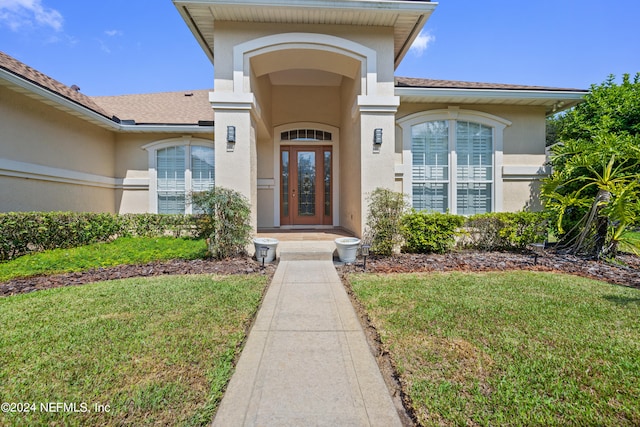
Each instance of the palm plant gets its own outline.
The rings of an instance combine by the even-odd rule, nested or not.
[[[554,168],[552,175],[543,182],[542,193],[546,208],[555,216],[558,233],[563,236],[563,244],[571,253],[584,253],[598,257],[607,256],[615,256],[619,243],[628,227],[636,223],[640,215],[640,203],[638,199],[640,192],[640,150],[632,137],[607,134],[600,134],[591,141],[573,140],[554,148],[554,157],[552,161]],[[569,222],[571,229],[565,233],[564,224]]]

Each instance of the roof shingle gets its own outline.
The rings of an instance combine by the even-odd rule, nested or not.
[[[442,80],[419,78],[395,77],[395,87],[435,88],[450,89],[470,89],[493,90],[525,90],[548,91],[582,91],[587,92],[587,90],[567,88],[562,88],[539,86],[492,83],[470,82],[450,80]]]
[[[0,68],[5,70],[14,75],[61,96],[77,104],[109,118],[112,116],[109,113],[95,103],[91,98],[68,86],[40,72],[10,56],[0,51]]]
[[[92,98],[98,105],[111,112],[121,120],[135,120],[136,124],[196,124],[200,121],[213,121],[214,114],[209,99],[209,93],[212,89],[200,90],[129,95],[96,97]]]

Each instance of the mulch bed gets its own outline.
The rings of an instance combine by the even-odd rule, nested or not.
[[[80,285],[93,282],[138,277],[145,277],[167,275],[207,274],[218,274],[222,275],[264,273],[272,276],[277,266],[268,264],[263,271],[261,265],[252,258],[231,258],[223,261],[211,260],[194,260],[190,261],[176,260],[165,262],[155,262],[142,265],[123,265],[115,267],[94,269],[86,271],[45,276],[38,276],[21,279],[16,279],[0,284],[0,297],[59,287]]]
[[[517,270],[560,272],[591,278],[640,289],[640,257],[628,255],[621,255],[617,258],[620,265],[583,259],[574,256],[548,252],[539,258],[534,266],[534,256],[528,253],[484,252],[469,251],[444,254],[402,254],[391,257],[372,257],[367,260],[367,272],[383,273],[466,271],[471,272]],[[189,274],[218,274],[222,275],[263,273],[272,276],[277,265],[268,263],[263,271],[259,263],[249,257],[241,257],[222,261],[206,260],[156,262],[142,265],[126,265],[109,268],[103,268],[80,272],[16,279],[0,284],[0,297],[59,287],[79,285],[92,282],[137,277]],[[341,273],[363,270],[360,259],[357,264],[338,267]]]
[[[518,270],[558,272],[591,278],[629,287],[640,288],[640,257],[624,254],[618,256],[617,260],[618,264],[602,261],[588,260],[571,255],[550,252],[538,257],[536,264],[532,253],[482,252],[470,251],[441,254],[401,254],[391,257],[373,257],[367,260],[366,272],[385,273],[437,272],[457,271],[472,272]],[[362,271],[363,265],[359,260],[358,264],[341,267],[341,272]]]

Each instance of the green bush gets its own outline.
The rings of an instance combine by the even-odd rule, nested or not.
[[[102,213],[43,212],[27,212],[25,213],[6,213],[0,214],[0,260],[6,260],[32,252],[36,252],[50,249],[74,247],[107,240],[120,232],[120,225],[117,215]]]
[[[365,234],[365,241],[371,245],[371,252],[380,255],[391,255],[402,243],[403,239],[401,227],[401,219],[408,208],[408,204],[403,193],[396,192],[383,188],[376,188],[368,197],[368,210]]]
[[[198,235],[209,237],[209,251],[211,256],[217,259],[222,259],[247,253],[246,248],[251,240],[252,227],[250,222],[251,206],[246,198],[241,194],[235,191],[220,187],[215,187],[209,191],[192,194],[192,202],[205,212],[205,217],[198,222]]]
[[[192,237],[202,216],[198,215],[168,214],[125,214],[119,217],[122,224],[122,234],[131,236],[144,237],[158,237],[170,234],[177,238],[185,236]]]
[[[529,243],[545,242],[547,234],[547,222],[544,213],[540,212],[523,212],[486,213],[470,216],[465,223],[467,234],[460,245],[482,250],[516,250],[524,249]]]
[[[411,213],[403,216],[401,223],[405,244],[402,251],[413,253],[443,253],[451,249],[455,244],[455,240],[458,233],[458,229],[464,224],[465,218],[457,215],[437,213],[430,213],[414,211]]]

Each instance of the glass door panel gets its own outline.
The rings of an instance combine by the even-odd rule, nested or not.
[[[316,155],[315,151],[297,151],[297,172],[298,180],[297,185],[298,189],[297,212],[298,216],[303,217],[312,217],[316,215]]]
[[[280,199],[281,225],[332,225],[332,164],[331,148],[318,146],[313,147],[287,146],[281,148],[281,194]]]

